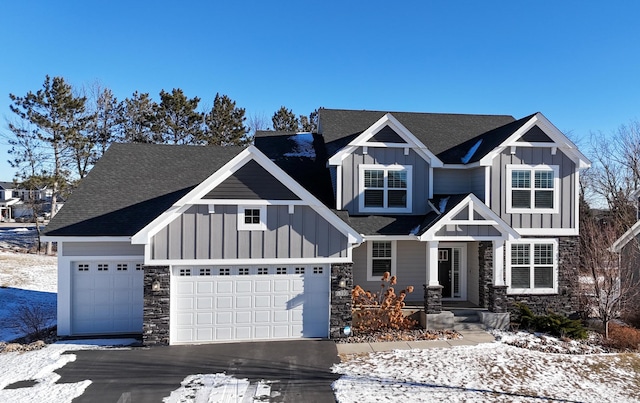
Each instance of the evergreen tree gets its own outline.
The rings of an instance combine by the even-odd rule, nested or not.
[[[52,183],[53,192],[52,203],[52,216],[57,211],[57,196],[61,186],[65,184],[70,176],[69,157],[77,166],[78,173],[81,177],[87,170],[82,168],[81,157],[86,149],[81,137],[87,123],[85,112],[86,97],[74,96],[72,88],[62,77],[56,77],[52,79],[47,75],[42,88],[35,93],[30,91],[23,98],[10,93],[10,98],[13,103],[10,108],[17,116],[35,127],[37,137],[47,148],[47,153],[51,158],[52,171],[53,176]],[[82,147],[77,148],[79,143],[83,143]]]
[[[156,119],[153,126],[153,131],[159,140],[161,137],[163,143],[174,144],[196,144],[202,138],[203,132],[203,117],[201,113],[196,111],[201,98],[196,97],[189,99],[185,96],[182,90],[174,88],[171,93],[165,92],[163,89],[160,93],[161,101],[157,110]]]
[[[299,121],[293,111],[282,106],[277,112],[275,112],[272,118],[273,125],[273,129],[277,131],[284,131],[297,132],[299,127]]]
[[[208,145],[243,145],[248,143],[247,133],[247,129],[244,124],[245,119],[245,109],[236,107],[236,102],[232,100],[226,95],[221,95],[217,93],[214,100],[214,104],[211,110],[205,117],[206,127],[203,139],[204,143]]]
[[[133,93],[131,98],[126,98],[121,106],[118,110],[121,114],[122,129],[122,141],[133,143],[143,143],[162,142],[161,139],[154,138],[152,130],[156,112],[158,106],[150,97],[148,93],[138,93],[137,91]]]
[[[93,117],[89,123],[89,135],[97,145],[94,155],[95,161],[101,157],[112,142],[118,141],[122,139],[123,113],[123,104],[119,102],[110,89],[106,88],[102,88],[97,84],[93,87],[92,102]]]
[[[302,132],[309,132],[313,133],[317,132],[318,117],[318,113],[316,108],[308,117],[305,115],[300,115],[299,120],[299,130]]]

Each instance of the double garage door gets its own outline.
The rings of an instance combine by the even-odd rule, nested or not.
[[[71,331],[73,335],[94,334],[116,334],[141,333],[143,324],[143,272],[141,263],[133,261],[93,261],[91,262],[75,262],[72,267],[72,294]]]
[[[302,338],[307,337],[327,337],[329,332],[329,299],[330,290],[329,269],[325,266],[173,266],[171,286],[171,344],[202,343],[220,341]]]

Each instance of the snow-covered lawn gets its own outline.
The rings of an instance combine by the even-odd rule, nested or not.
[[[640,354],[593,354],[583,355],[548,353],[516,347],[499,342],[470,346],[463,346],[444,349],[398,350],[351,357],[345,361],[334,366],[333,371],[342,375],[333,385],[338,402],[371,402],[388,401],[411,402],[484,402],[488,401],[509,402],[553,401],[578,402],[640,402]]]

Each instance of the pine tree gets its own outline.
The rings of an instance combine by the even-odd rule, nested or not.
[[[313,133],[317,132],[318,117],[318,113],[316,108],[308,117],[305,115],[300,115],[299,120],[299,131],[304,132],[309,132]]]
[[[93,94],[91,99],[93,114],[93,118],[89,123],[89,134],[97,145],[94,157],[96,161],[102,156],[111,143],[122,139],[123,113],[123,104],[119,102],[110,89],[106,88],[102,88],[96,83],[92,89]]]
[[[248,143],[247,133],[247,129],[244,124],[245,119],[245,109],[236,107],[236,102],[232,100],[226,95],[221,95],[217,93],[214,100],[214,104],[210,112],[205,116],[206,128],[203,138],[203,142],[208,145],[243,145]]]
[[[299,121],[293,111],[282,106],[277,112],[275,112],[272,118],[273,125],[273,129],[277,131],[282,131],[297,132],[299,127]]]
[[[153,126],[153,130],[157,138],[161,138],[163,143],[174,144],[195,144],[199,142],[203,134],[203,118],[202,114],[196,111],[201,98],[196,97],[189,99],[185,96],[182,90],[174,88],[171,93],[165,92],[163,89],[160,93],[161,101],[157,110],[156,119]]]
[[[122,125],[122,141],[133,143],[145,143],[162,142],[162,139],[154,138],[152,130],[158,106],[150,97],[148,93],[138,93],[137,91],[133,93],[131,98],[126,98],[120,109]]]

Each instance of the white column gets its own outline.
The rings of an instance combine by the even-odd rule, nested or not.
[[[504,275],[504,248],[505,242],[502,238],[501,240],[493,240],[493,282],[494,286],[505,286]]]
[[[438,241],[427,241],[427,274],[428,286],[440,286],[438,275]]]

